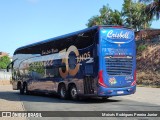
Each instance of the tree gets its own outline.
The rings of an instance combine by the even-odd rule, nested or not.
[[[117,11],[119,10],[114,10],[114,12],[111,12],[110,16],[111,16],[109,20],[110,20],[109,24],[110,23],[113,25],[123,25],[124,23],[124,21],[122,17],[123,17],[121,12]]]
[[[117,10],[114,10],[114,11],[108,6],[110,5],[106,5],[105,7],[105,5],[99,10],[100,14],[101,15],[98,15],[94,16],[89,19],[87,24],[85,24],[89,27],[96,25],[123,25],[123,21],[121,13]]]
[[[89,19],[87,24],[85,24],[89,27],[91,27],[95,25],[102,25],[103,24],[101,20],[98,15],[96,16],[94,16]]]
[[[4,56],[0,58],[0,69],[6,69],[8,64],[11,62],[9,57],[8,56]]]
[[[131,0],[124,0],[124,2],[122,12],[123,15],[125,20],[125,24],[124,25],[128,27],[130,27],[136,30],[137,31],[141,29],[149,28],[151,25],[151,23],[152,19],[145,14],[144,10],[146,6],[146,5],[139,2],[134,2]]]
[[[85,24],[89,27],[96,25],[121,25],[135,29],[137,31],[141,29],[149,28],[151,25],[152,18],[150,18],[146,13],[145,15],[144,9],[146,8],[146,4],[144,4],[140,2],[134,2],[131,0],[124,0],[123,8],[121,12],[120,12],[117,10],[112,10],[109,6],[109,5],[104,6],[99,10],[100,14],[101,15],[98,15],[94,16],[89,19],[87,24]]]
[[[144,10],[146,14],[148,14],[149,17],[152,18],[156,17],[158,21],[159,18],[160,20],[160,0],[138,0],[141,2],[149,3],[145,8]]]

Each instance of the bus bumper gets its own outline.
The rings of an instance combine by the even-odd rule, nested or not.
[[[127,95],[134,94],[136,91],[136,85],[134,86],[122,88],[105,88],[100,86],[98,89],[98,95],[99,97],[103,97],[108,96],[109,97],[114,96],[118,96]]]

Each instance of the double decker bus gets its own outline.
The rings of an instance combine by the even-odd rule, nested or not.
[[[120,96],[125,95],[134,94],[136,90],[136,51],[134,31],[130,29],[124,27],[118,26],[95,26],[90,28],[57,37],[46,40],[28,45],[19,48],[15,50],[13,58],[13,62],[11,63],[12,73],[12,82],[14,91],[20,89],[20,94],[29,94],[32,92],[57,93],[62,99],[70,98],[74,100],[81,96],[96,97],[101,97],[105,99],[112,96]]]

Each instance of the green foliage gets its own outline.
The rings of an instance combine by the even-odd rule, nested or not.
[[[137,31],[141,29],[149,28],[151,26],[151,22],[152,20],[144,11],[144,10],[146,7],[147,6],[143,3],[139,2],[134,2],[131,0],[124,0],[123,8],[121,12],[120,12],[117,10],[112,10],[109,6],[109,5],[104,6],[99,10],[100,14],[101,15],[98,15],[94,16],[89,19],[87,24],[85,24],[89,27],[91,27],[95,25],[124,25],[124,26],[132,28],[136,30]]]
[[[125,22],[125,26],[130,27],[136,30],[137,31],[141,29],[149,28],[151,24],[152,19],[149,18],[147,14],[145,14],[144,10],[146,7],[146,5],[139,2],[134,2],[131,0],[124,0],[123,8],[122,11],[124,18]]]
[[[94,16],[89,19],[87,24],[85,24],[89,27],[91,27],[95,25],[122,25],[123,23],[122,15],[121,14],[118,10],[114,10],[114,11],[107,5],[105,6],[104,6],[99,10],[100,14],[101,15],[98,15]]]
[[[140,53],[141,52],[145,50],[147,48],[146,45],[139,45],[137,49]]]
[[[6,69],[8,64],[11,62],[9,57],[8,56],[4,56],[0,58],[0,69]]]
[[[35,62],[35,63],[30,64],[29,69],[28,68],[29,72],[33,72],[33,71],[40,74],[44,76],[45,72],[44,66],[40,66],[39,64]]]
[[[113,10],[115,11],[110,14],[111,15],[110,20],[109,24],[110,22],[111,24],[112,25],[123,25],[124,20],[122,18],[122,13],[121,13],[117,10]]]
[[[95,16],[91,17],[88,21],[89,21],[86,25],[89,27],[91,27],[95,25],[102,25],[103,24],[99,17],[100,16]]]
[[[153,19],[155,16],[158,21],[160,18],[160,0],[138,0],[141,2],[147,3],[147,5],[145,9],[144,10],[146,14],[147,14],[150,19]]]

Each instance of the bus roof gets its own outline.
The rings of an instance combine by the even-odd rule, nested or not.
[[[107,25],[98,25],[100,26],[95,26],[88,28],[78,31],[67,34],[52,38],[45,40],[43,40],[39,42],[34,43],[20,47],[15,50],[14,54],[15,56],[16,52],[18,52],[20,50],[24,49],[38,45],[50,42],[55,40],[62,39],[73,36],[78,35],[82,33],[87,32],[92,30],[96,30],[97,28],[97,30],[102,27],[110,27],[123,28],[127,28],[122,26]]]

